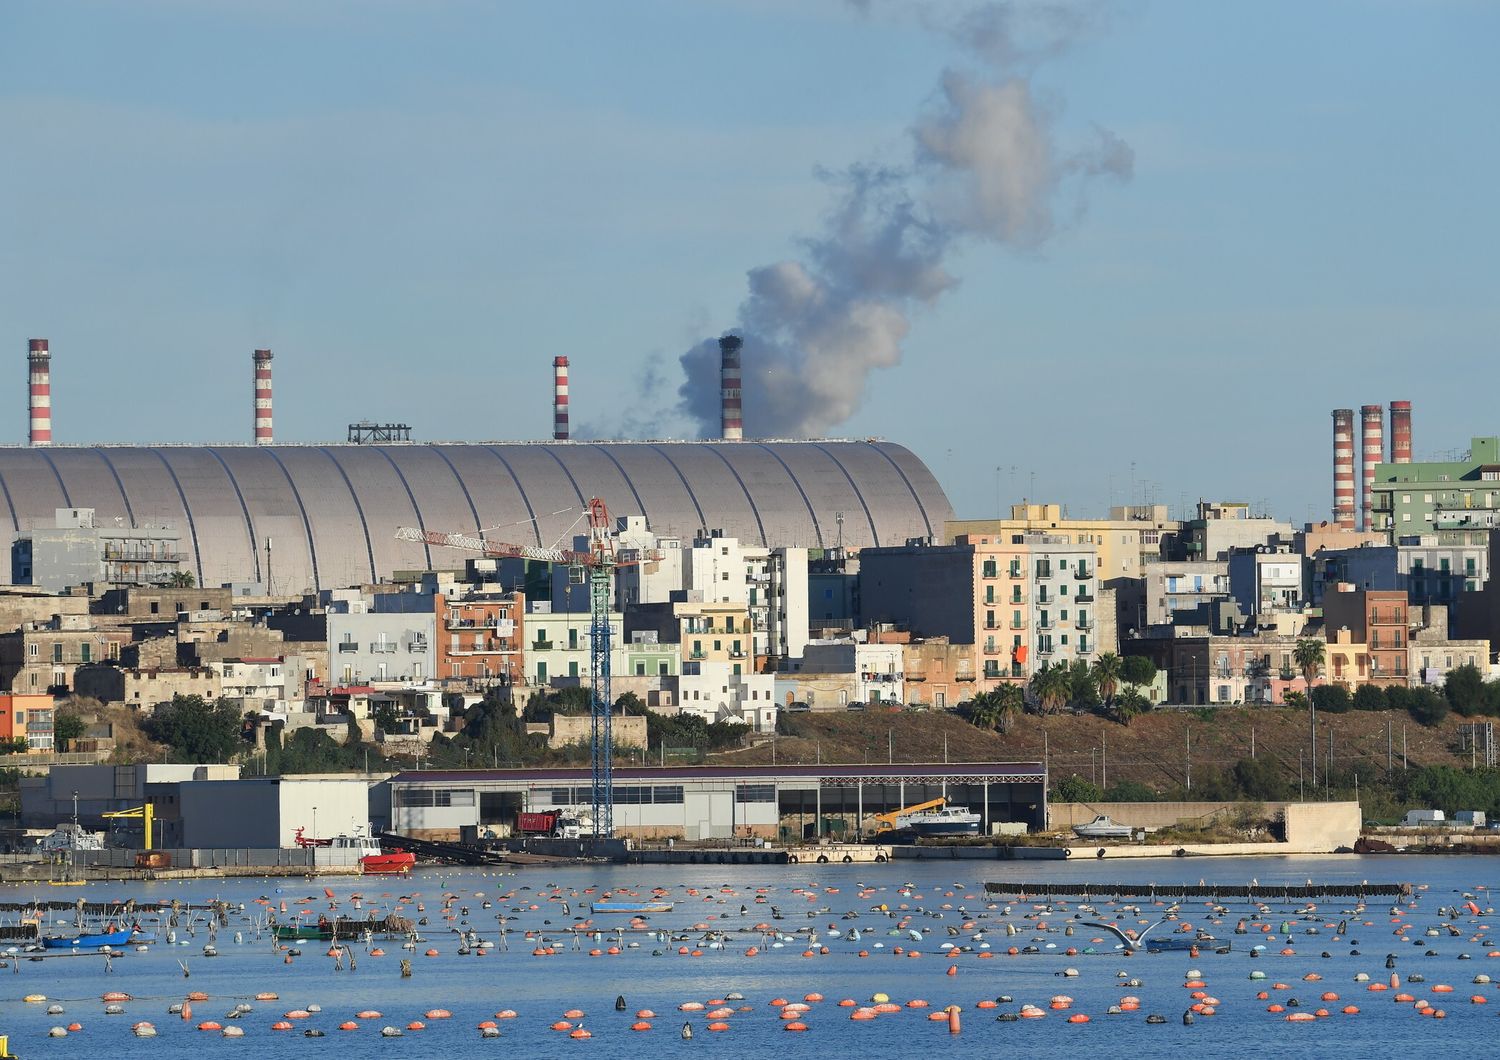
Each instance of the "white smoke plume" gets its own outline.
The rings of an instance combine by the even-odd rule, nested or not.
[[[1039,101],[1031,80],[1035,66],[1060,53],[1099,17],[1095,6],[992,3],[966,11],[947,23],[947,7],[917,9],[924,22],[952,36],[983,63],[981,71],[946,70],[935,107],[912,124],[912,159],[902,168],[857,166],[829,180],[838,196],[820,232],[801,241],[801,258],[752,268],[734,332],[742,337],[743,405],[747,436],[815,437],[850,419],[862,403],[872,371],[898,364],[914,310],[934,302],[957,282],[943,262],[961,241],[977,238],[1021,249],[1037,248],[1058,228],[1059,201],[1070,189],[1077,198],[1072,213],[1081,212],[1084,184],[1098,176],[1129,179],[1134,158],[1127,143],[1101,129],[1091,144],[1064,149],[1055,138],[1056,108]],[[681,409],[707,433],[716,434],[719,422],[719,349],[711,338],[682,354]]]

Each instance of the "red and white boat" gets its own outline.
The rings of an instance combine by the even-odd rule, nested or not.
[[[415,855],[407,851],[384,852],[376,838],[364,834],[342,835],[327,838],[305,837],[302,828],[298,828],[293,837],[299,847],[314,847],[353,852],[363,874],[403,874],[411,871],[415,863]]]

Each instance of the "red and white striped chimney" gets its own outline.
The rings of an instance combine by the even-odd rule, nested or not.
[[[1332,413],[1334,424],[1334,501],[1333,512],[1335,525],[1341,529],[1354,530],[1355,523],[1354,425],[1354,413],[1352,409],[1335,409]]]
[[[723,336],[719,341],[721,353],[721,439],[738,441],[743,439],[742,404],[742,386],[740,353],[743,341],[736,335]]]
[[[1400,400],[1390,402],[1390,459],[1392,463],[1403,464],[1412,462],[1412,407],[1410,401]]]
[[[1362,434],[1361,482],[1361,507],[1360,530],[1374,529],[1373,492],[1376,465],[1384,461],[1383,407],[1378,404],[1361,406]]]
[[[554,360],[554,428],[553,439],[559,441],[568,440],[570,436],[569,405],[569,362],[567,356],[556,356]]]
[[[28,362],[29,404],[29,444],[33,446],[47,446],[51,444],[52,430],[52,419],[50,377],[50,355],[48,339],[30,339],[29,343]]]
[[[271,362],[274,357],[270,349],[258,349],[253,352],[254,373],[253,432],[255,445],[268,445],[273,443],[272,376]]]

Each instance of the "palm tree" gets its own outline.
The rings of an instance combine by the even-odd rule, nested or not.
[[[1069,701],[1072,691],[1071,675],[1067,667],[1062,665],[1054,666],[1045,666],[1034,675],[1031,684],[1031,691],[1038,701],[1043,713],[1054,713]]]
[[[1093,665],[1093,675],[1100,694],[1107,704],[1112,700],[1118,688],[1122,676],[1123,662],[1119,656],[1111,651],[1100,655]]]
[[[1015,684],[1002,684],[992,694],[996,704],[997,730],[1002,733],[1007,733],[1015,720],[1024,710],[1024,693],[1021,687]]]
[[[1315,788],[1317,781],[1317,757],[1315,709],[1312,692],[1312,681],[1317,677],[1325,658],[1324,642],[1316,639],[1299,639],[1294,649],[1293,656],[1303,675],[1306,683],[1309,715],[1309,724],[1311,751],[1311,778]]]

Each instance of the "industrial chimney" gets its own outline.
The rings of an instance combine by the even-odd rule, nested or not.
[[[569,362],[566,356],[556,356],[554,360],[554,428],[553,439],[559,441],[568,440],[570,435],[569,412]]]
[[[253,352],[254,374],[253,431],[255,445],[268,445],[273,443],[272,390],[272,375],[271,362],[274,357],[270,349],[258,349]]]
[[[1374,529],[1373,492],[1376,465],[1384,461],[1383,415],[1385,411],[1380,404],[1361,406],[1362,432],[1360,530]]]
[[[47,339],[30,339],[29,343],[28,362],[29,406],[29,444],[33,446],[48,446],[51,442],[50,353]]]
[[[1354,426],[1354,413],[1352,409],[1335,409],[1332,413],[1334,424],[1334,501],[1333,512],[1335,525],[1340,529],[1353,530],[1355,526],[1355,496],[1353,434]]]
[[[743,439],[742,418],[741,362],[740,357],[742,341],[738,336],[728,335],[719,340],[721,355],[721,440],[736,441]]]
[[[1390,401],[1390,462],[1400,464],[1410,463],[1412,458],[1412,440],[1411,401]]]

